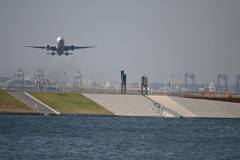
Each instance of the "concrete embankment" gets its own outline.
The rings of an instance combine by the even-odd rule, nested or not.
[[[22,102],[33,109],[39,113],[44,114],[59,114],[59,112],[58,112],[45,104],[37,99],[33,97],[29,94],[25,92],[10,92],[8,93],[15,97]]]
[[[35,93],[31,95],[27,93],[21,92],[10,92],[11,95],[15,97],[19,100],[39,113],[44,114],[60,114],[59,112],[66,114],[73,114],[106,115],[129,116],[141,116],[164,117],[189,117],[222,118],[240,118],[240,104],[238,103],[225,102],[209,100],[187,98],[167,96],[151,95],[147,96],[135,95],[93,94],[84,94],[82,95],[78,93],[68,94],[58,93],[43,93],[39,94]]]
[[[100,94],[84,94],[84,95],[97,103],[103,106],[107,109],[111,111],[114,115],[125,116],[160,116],[154,109],[154,107],[153,102],[143,96],[139,95],[120,95]]]
[[[240,104],[238,103],[224,102],[209,100],[198,99],[186,98],[175,97],[163,96],[147,96],[150,98],[160,104],[177,113],[183,117],[198,117],[219,118],[240,118]]]

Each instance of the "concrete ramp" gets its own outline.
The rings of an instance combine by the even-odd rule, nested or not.
[[[139,95],[119,95],[99,94],[82,94],[85,96],[89,98],[97,103],[101,105],[112,112],[112,113],[116,115],[127,116],[159,116],[159,114],[154,111],[153,108],[153,102],[143,96]]]
[[[33,97],[27,93],[23,92],[9,92],[9,94],[10,94],[19,100],[24,103],[28,106],[35,110],[39,113],[46,114],[60,114],[60,113],[54,110],[45,104]]]
[[[240,118],[240,104],[238,103],[225,102],[209,100],[196,99],[188,98],[175,97],[163,96],[147,96],[157,102],[174,111],[184,117],[199,117],[220,118]]]

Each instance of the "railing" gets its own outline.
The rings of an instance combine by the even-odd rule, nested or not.
[[[143,96],[153,102],[153,104],[155,107],[155,111],[158,113],[163,117],[174,117],[178,118],[182,117],[181,115],[169,109],[163,105],[157,102],[146,96]]]

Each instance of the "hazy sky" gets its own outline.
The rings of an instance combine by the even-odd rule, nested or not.
[[[39,68],[47,71],[52,79],[62,78],[65,71],[69,76],[75,71],[80,70],[84,76],[89,78],[93,77],[97,80],[107,80],[118,81],[120,77],[120,70],[124,68],[127,73],[128,81],[138,81],[142,75],[148,75],[151,82],[167,82],[170,75],[175,75],[177,82],[184,82],[184,73],[189,72],[195,73],[196,81],[200,83],[207,82],[210,80],[216,80],[217,73],[224,73],[229,75],[229,81],[235,83],[236,75],[240,73],[240,1],[238,0],[74,0],[20,0],[0,0],[0,76],[12,76],[18,67],[22,67],[26,74],[31,75]],[[24,45],[54,45],[58,35],[62,35],[65,39],[65,44],[84,45],[96,45],[98,48],[83,50],[78,50],[74,51],[75,55],[69,56],[47,56],[45,50],[41,50],[29,48],[25,48]]]

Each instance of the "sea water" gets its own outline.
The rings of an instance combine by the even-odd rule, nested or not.
[[[187,118],[171,119],[167,119],[143,117],[115,117],[93,116],[69,116],[63,115],[57,116],[23,115],[2,115],[0,117],[0,160],[41,160],[53,160],[92,159],[104,159],[145,160],[150,159],[175,160],[193,160],[197,159],[219,160],[226,159],[235,160],[240,160],[240,119],[193,119]]]

